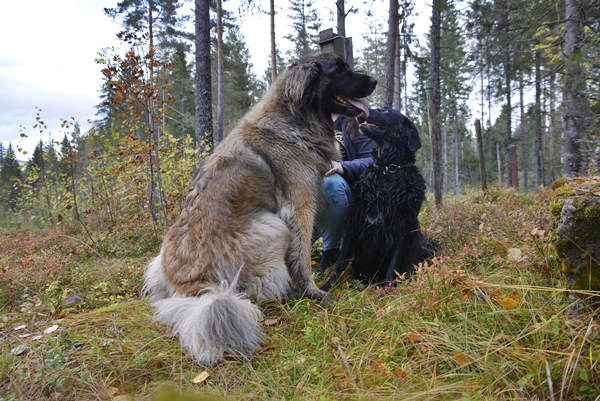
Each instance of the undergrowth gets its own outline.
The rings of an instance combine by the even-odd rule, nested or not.
[[[426,204],[420,218],[424,232],[442,245],[443,251],[429,262],[419,265],[411,279],[399,278],[396,288],[386,291],[376,288],[362,289],[349,279],[333,292],[333,302],[327,306],[308,299],[293,299],[283,303],[271,301],[260,304],[266,316],[262,324],[265,335],[263,346],[249,359],[231,357],[213,368],[194,363],[169,329],[153,321],[151,306],[138,296],[143,269],[158,248],[158,241],[152,252],[109,253],[89,246],[81,238],[59,230],[3,231],[0,246],[2,272],[0,322],[0,400],[255,400],[593,400],[600,391],[598,361],[600,357],[599,326],[590,304],[565,291],[550,244],[552,233],[548,191],[524,195],[506,189],[447,198],[441,210]],[[117,249],[144,247],[132,240],[130,245],[114,244]]]

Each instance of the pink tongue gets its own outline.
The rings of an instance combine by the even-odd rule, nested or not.
[[[367,107],[360,101],[356,99],[344,97],[345,96],[341,96],[342,98],[360,110],[364,113],[365,117],[369,117],[369,112]]]

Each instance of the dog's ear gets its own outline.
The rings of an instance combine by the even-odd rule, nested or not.
[[[299,109],[304,107],[309,104],[318,88],[317,84],[322,75],[322,67],[318,62],[312,62],[300,64],[295,63],[289,67],[289,71],[286,78],[284,90],[291,102]]]
[[[407,120],[406,128],[408,132],[408,138],[407,143],[409,148],[412,152],[416,152],[422,146],[418,131],[415,125],[411,121]]]

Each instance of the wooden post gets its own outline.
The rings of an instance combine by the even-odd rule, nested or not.
[[[475,122],[476,139],[477,145],[477,151],[479,162],[479,168],[481,185],[482,191],[486,191],[487,187],[486,174],[484,156],[482,133],[481,124],[479,119],[476,119]]]
[[[321,52],[329,52],[338,54],[344,57],[349,66],[354,70],[353,46],[352,42],[352,38],[346,38],[340,35],[334,33],[332,28],[319,32],[319,43]]]

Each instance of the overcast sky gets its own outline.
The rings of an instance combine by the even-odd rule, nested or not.
[[[115,34],[122,28],[103,13],[103,8],[116,6],[118,0],[25,0],[3,2],[0,18],[0,105],[0,140],[6,147],[10,140],[15,148],[19,146],[28,152],[27,156],[16,154],[21,161],[27,159],[40,138],[47,142],[51,133],[54,139],[62,139],[63,134],[60,130],[61,119],[75,118],[84,130],[90,127],[88,120],[97,120],[95,107],[99,102],[99,90],[102,83],[101,67],[94,62],[102,48],[120,45]],[[257,74],[262,75],[270,56],[269,41],[269,19],[267,15],[258,14],[244,19],[242,29]],[[347,21],[347,31],[353,38],[356,48],[361,39],[358,30],[367,24],[359,16],[350,14]],[[279,39],[289,30],[286,9],[277,13],[276,32]],[[324,11],[322,29],[334,27],[333,16],[335,1],[319,2],[322,7],[332,7],[330,12]],[[40,115],[48,128],[43,134],[32,128],[35,123],[36,107],[41,110]],[[388,3],[381,1],[377,11],[384,15]],[[185,2],[185,12],[191,11],[194,2]],[[228,1],[223,4],[227,10],[233,10],[233,2]],[[20,131],[29,137],[24,140],[20,138]],[[278,39],[278,44],[285,46],[284,41]],[[268,6],[267,0],[258,0]]]

